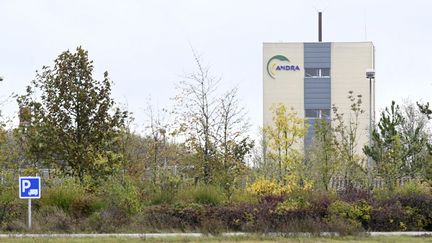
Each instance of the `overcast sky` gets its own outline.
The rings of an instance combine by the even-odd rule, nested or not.
[[[90,58],[95,62],[95,77],[101,79],[103,71],[107,70],[115,84],[113,91],[115,99],[129,108],[134,114],[136,124],[141,125],[145,122],[146,99],[151,96],[152,102],[160,108],[171,108],[170,98],[176,94],[175,86],[184,75],[195,70],[191,46],[201,55],[203,62],[211,67],[212,73],[222,79],[219,89],[223,90],[237,86],[242,103],[248,111],[255,130],[262,123],[262,42],[317,42],[317,10],[323,10],[323,41],[335,42],[352,41],[372,41],[376,48],[376,90],[378,111],[393,100],[400,101],[406,97],[412,100],[432,101],[432,59],[432,1],[424,0],[399,1],[393,0],[367,1],[326,0],[314,1],[264,0],[260,1],[220,0],[124,1],[92,0],[46,1],[0,0],[0,74],[5,79],[0,84],[0,101],[12,93],[21,94],[40,68],[44,65],[52,65],[54,59],[63,51],[81,46],[89,51]],[[3,113],[10,117],[16,113],[19,107],[11,100],[2,106]]]

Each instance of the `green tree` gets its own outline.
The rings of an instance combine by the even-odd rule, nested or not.
[[[271,109],[273,113],[273,123],[264,127],[265,138],[268,142],[269,150],[268,149],[269,158],[276,162],[278,170],[277,178],[280,182],[284,182],[284,177],[288,175],[293,175],[299,164],[303,162],[301,154],[299,151],[302,148],[301,143],[307,131],[307,127],[304,119],[298,117],[294,111],[288,111],[284,104],[276,104],[278,105],[273,105]]]
[[[85,176],[89,175],[94,179],[111,173],[118,168],[122,156],[118,151],[118,139],[120,132],[124,128],[128,113],[117,108],[114,101],[111,97],[111,90],[112,82],[108,76],[108,72],[104,73],[102,80],[93,79],[93,61],[89,60],[87,51],[78,46],[75,52],[66,51],[59,55],[55,61],[53,67],[44,66],[41,71],[36,73],[36,77],[28,88],[26,93],[17,99],[19,106],[28,110],[27,114],[23,114],[25,122],[20,128],[25,140],[30,155],[48,166],[58,166],[63,172],[78,177],[82,183]]]
[[[429,105],[429,102],[428,102],[425,104],[421,104],[417,102],[417,106],[419,107],[421,113],[425,114],[429,120],[432,119],[432,111]]]
[[[330,121],[324,118],[316,120],[312,145],[308,148],[310,152],[307,159],[308,163],[307,167],[310,168],[309,174],[312,174],[312,178],[314,178],[315,186],[328,192],[331,180],[336,174],[340,168],[340,162],[338,156],[334,129],[331,125]]]
[[[404,119],[401,113],[400,108],[393,100],[389,110],[388,106],[382,113],[378,125],[378,130],[374,128],[372,135],[372,146],[366,145],[363,149],[364,153],[372,158],[375,163],[375,168],[377,175],[383,178],[387,189],[393,190],[397,184],[397,179],[402,176],[401,171],[403,164],[403,159],[404,155],[403,146],[401,139],[401,135],[398,130]]]

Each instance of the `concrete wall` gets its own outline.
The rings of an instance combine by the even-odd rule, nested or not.
[[[372,42],[360,42],[356,43],[332,43],[331,54],[332,55],[331,72],[332,86],[331,95],[332,93],[331,102],[338,107],[338,111],[345,114],[346,123],[349,120],[351,103],[347,98],[349,91],[354,91],[354,95],[362,95],[364,113],[360,116],[359,123],[359,134],[357,150],[359,154],[363,154],[362,149],[363,145],[368,143],[369,115],[369,101],[370,97],[369,92],[369,81],[366,77],[366,70],[374,67],[374,48]],[[372,114],[374,114],[374,102],[372,99]],[[374,94],[372,94],[372,98],[374,98]]]
[[[304,115],[304,82],[303,84],[304,70],[303,65],[304,59],[303,43],[264,43],[263,48],[263,125],[271,124],[272,120],[272,116],[270,108],[273,104],[284,103],[288,109],[293,108],[302,118]],[[281,71],[275,72],[275,76],[274,80],[267,72],[267,63],[275,55],[282,55],[288,58],[290,62],[289,63],[283,62],[274,62],[277,64],[298,65],[300,69],[299,71]]]

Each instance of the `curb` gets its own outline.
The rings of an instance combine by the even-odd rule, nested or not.
[[[212,235],[201,233],[119,233],[85,234],[81,234],[76,234],[0,234],[0,238],[96,238],[109,237],[116,238],[120,237],[127,238],[156,238],[179,237],[211,237]],[[424,232],[420,231],[414,232],[365,232],[365,234],[372,237],[385,236],[432,236],[432,231],[426,231]],[[293,237],[311,237],[315,235],[307,232],[295,232],[286,233],[274,232],[266,235],[270,236]],[[254,233],[236,232],[232,232],[230,233],[222,233],[221,236],[227,237],[242,236],[246,236],[251,235]],[[323,232],[318,235],[321,237],[337,237],[340,235],[335,232]]]

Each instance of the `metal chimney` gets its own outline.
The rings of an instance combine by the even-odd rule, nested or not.
[[[318,41],[321,42],[322,42],[322,12],[318,12]]]

